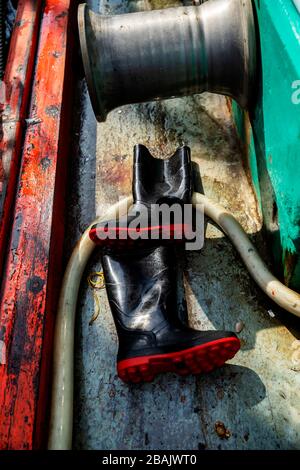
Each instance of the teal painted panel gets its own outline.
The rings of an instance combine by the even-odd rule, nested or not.
[[[292,0],[254,0],[257,17],[260,40],[261,64],[257,104],[250,114],[251,127],[245,132],[245,116],[235,103],[233,107],[238,129],[242,138],[248,146],[249,160],[253,181],[263,214],[266,228],[271,236],[276,265],[288,284],[300,291],[300,15]]]

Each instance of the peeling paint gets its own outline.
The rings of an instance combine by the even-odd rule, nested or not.
[[[31,93],[31,104],[25,132],[22,158],[16,195],[10,243],[3,277],[2,294],[0,302],[0,326],[8,353],[7,364],[0,366],[0,448],[17,450],[39,448],[44,444],[47,427],[47,411],[49,404],[49,372],[52,358],[51,347],[54,316],[62,268],[63,228],[62,224],[65,198],[65,173],[68,143],[70,117],[67,113],[69,100],[66,100],[63,114],[60,105],[64,96],[73,90],[70,84],[64,89],[64,76],[69,73],[67,55],[72,49],[72,34],[68,34],[68,51],[66,45],[69,16],[62,15],[59,22],[54,18],[74,4],[68,0],[46,0],[42,2],[44,10],[40,29],[35,26],[35,31],[39,33],[39,47],[35,65],[35,72]],[[40,2],[35,2],[24,0],[18,11],[29,5],[36,8]],[[57,60],[52,54],[53,50],[61,52],[61,60]],[[63,145],[59,135],[64,135]],[[52,78],[55,65],[55,80]]]

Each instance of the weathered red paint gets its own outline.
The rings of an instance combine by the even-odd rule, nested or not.
[[[68,0],[45,0],[43,9],[38,51],[28,124],[25,136],[12,232],[7,263],[5,268],[0,310],[0,338],[6,346],[6,364],[0,365],[0,449],[32,449],[42,446],[46,428],[53,322],[62,268],[63,226],[65,185],[70,117],[68,113],[70,106],[70,57],[72,46],[71,20],[77,4]]]
[[[19,0],[15,24],[10,43],[10,47],[3,81],[0,85],[0,197],[0,274],[2,270],[3,260],[10,232],[11,213],[14,196],[16,192],[16,182],[19,168],[22,137],[22,124],[27,112],[29,95],[32,83],[32,73],[39,27],[41,0]]]

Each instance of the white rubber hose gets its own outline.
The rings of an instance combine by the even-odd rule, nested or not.
[[[73,251],[65,272],[62,284],[59,301],[54,334],[53,372],[52,387],[52,398],[49,433],[48,446],[49,450],[70,450],[72,446],[73,412],[74,352],[74,337],[76,310],[78,294],[82,276],[87,263],[93,251],[95,244],[89,237],[90,226],[86,230],[76,245]],[[96,222],[102,220],[108,220],[113,218],[117,215],[123,215],[132,203],[132,198],[127,198],[110,208],[103,218],[98,218]]]
[[[82,276],[88,260],[95,246],[89,237],[90,226],[84,233],[75,247],[67,267],[64,277],[60,296],[55,329],[51,412],[48,447],[51,450],[68,450],[72,448],[73,409],[74,363],[74,333],[77,299]],[[217,224],[230,239],[240,255],[253,279],[270,298],[279,305],[300,318],[300,295],[284,285],[273,276],[261,258],[253,244],[251,243],[243,229],[231,213],[218,204],[213,202],[203,195],[195,192],[193,198],[193,205],[203,205],[205,214]],[[123,215],[132,203],[132,198],[127,198],[114,206],[102,217],[97,219],[92,225],[102,220],[109,220],[117,214]]]
[[[241,226],[231,213],[217,203],[213,202],[205,196],[199,193],[194,193],[193,198],[193,204],[203,204],[205,214],[215,222],[229,238],[239,253],[251,276],[258,285],[273,301],[286,310],[300,318],[300,294],[292,290],[279,281],[269,270],[256,249]]]

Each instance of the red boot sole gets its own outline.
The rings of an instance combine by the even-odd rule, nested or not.
[[[223,365],[228,360],[233,358],[240,348],[240,342],[238,338],[234,337],[230,337],[217,340],[177,352],[159,355],[142,356],[129,359],[121,360],[117,365],[118,376],[126,383],[131,383],[151,382],[158,374],[166,372],[174,372],[182,376],[193,374],[207,373]]]

